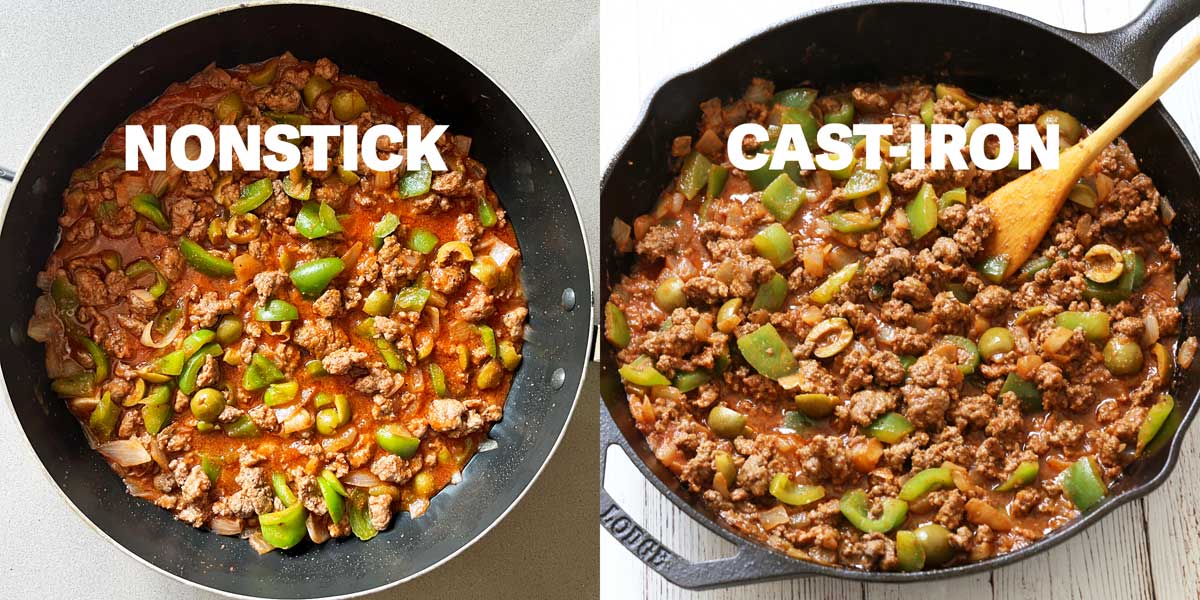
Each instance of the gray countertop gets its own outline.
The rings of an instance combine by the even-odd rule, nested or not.
[[[514,5],[500,1],[394,2],[364,0],[345,4],[365,8],[424,31],[475,62],[514,96],[549,140],[576,194],[593,258],[598,254],[598,3],[567,0],[540,0]],[[378,597],[584,598],[597,596],[596,453],[597,408],[592,393],[584,392],[561,446],[525,499],[484,539],[436,571]],[[0,56],[7,93],[0,102],[0,166],[17,168],[44,125],[68,95],[107,60],[137,40],[189,15],[231,3],[206,0],[163,2],[98,1],[49,3],[0,0],[5,25],[0,40]],[[0,570],[0,597],[175,598],[206,598],[211,596],[169,579],[125,556],[85,525],[66,504],[36,462],[6,403],[0,405],[0,482],[0,507],[7,517],[0,520]],[[8,186],[0,182],[0,196],[7,207]],[[591,374],[584,389],[595,389],[595,374]]]

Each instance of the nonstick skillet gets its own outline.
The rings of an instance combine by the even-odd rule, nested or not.
[[[318,5],[273,4],[220,10],[185,21],[143,40],[98,72],[64,104],[18,172],[0,236],[0,278],[8,282],[5,302],[0,302],[0,365],[17,420],[52,480],[87,521],[132,556],[177,578],[226,594],[248,597],[309,598],[356,595],[410,579],[452,558],[494,526],[526,492],[556,447],[573,410],[589,352],[592,325],[589,260],[578,213],[562,171],[546,143],[524,113],[498,85],[475,66],[435,40],[395,22],[364,12]],[[489,179],[514,225],[523,256],[522,278],[531,314],[523,361],[509,395],[502,420],[490,430],[499,447],[476,456],[464,469],[464,481],[435,496],[426,515],[414,520],[404,514],[369,544],[350,539],[258,556],[247,542],[194,529],[147,502],[133,498],[97,452],[90,450],[77,421],[50,391],[42,346],[23,334],[37,295],[35,276],[56,244],[61,197],[73,169],[85,163],[100,147],[108,133],[174,82],[186,80],[212,62],[224,67],[259,61],[286,51],[308,60],[328,56],[346,72],[378,82],[385,93],[420,107],[435,120],[473,138],[472,154],[489,167]]]
[[[607,169],[601,188],[601,225],[607,229],[616,217],[628,222],[651,209],[670,178],[670,139],[692,131],[700,117],[698,104],[707,98],[736,96],[754,75],[791,85],[806,81],[817,87],[859,82],[888,81],[911,75],[932,81],[949,80],[981,95],[1047,103],[1063,108],[1086,123],[1099,124],[1151,76],[1155,57],[1171,35],[1200,13],[1200,0],[1156,0],[1130,24],[1109,33],[1083,34],[1066,31],[1002,10],[959,2],[926,0],[914,2],[862,2],[815,11],[751,37],[701,67],[664,82],[645,107],[639,124]],[[906,573],[870,572],[792,559],[730,529],[658,461],[632,420],[615,361],[616,350],[605,342],[601,350],[601,524],[629,550],[671,582],[687,588],[710,588],[765,580],[822,575],[866,581],[903,582],[931,580],[986,571],[1030,557],[1068,539],[1123,504],[1146,494],[1163,483],[1177,462],[1181,441],[1200,404],[1200,364],[1176,375],[1172,389],[1182,408],[1173,414],[1175,432],[1126,469],[1102,505],[1033,544],[986,560],[937,570]],[[1146,171],[1182,216],[1173,222],[1171,236],[1183,254],[1176,276],[1196,275],[1200,261],[1200,241],[1195,224],[1200,213],[1200,161],[1175,122],[1160,104],[1146,113],[1123,135]],[[620,508],[603,488],[604,462],[609,446],[620,446],[655,487],[688,515],[739,548],[730,558],[692,564],[658,542]],[[600,303],[606,302],[611,288],[630,267],[631,257],[617,254],[606,231],[602,233]],[[1184,337],[1196,334],[1197,293],[1193,290],[1181,305]]]

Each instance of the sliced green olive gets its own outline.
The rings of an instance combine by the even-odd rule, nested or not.
[[[1119,278],[1124,268],[1124,262],[1121,252],[1116,248],[1107,244],[1096,244],[1089,249],[1084,257],[1086,265],[1085,276],[1092,281],[1099,283],[1108,283]]]
[[[718,330],[724,333],[732,333],[741,321],[739,310],[742,305],[743,301],[740,297],[728,300],[723,304],[718,311],[716,319],[716,326]]]
[[[393,423],[379,427],[376,431],[375,438],[379,446],[388,452],[404,458],[411,458],[416,452],[421,441],[401,425]]]
[[[814,345],[814,355],[819,358],[828,358],[837,354],[847,347],[853,339],[854,333],[846,318],[836,317],[823,320],[810,331],[806,338],[806,342]]]
[[[895,543],[897,560],[897,567],[902,571],[918,571],[925,567],[926,554],[915,533],[907,530],[903,530],[896,533]]]
[[[744,432],[747,419],[745,415],[722,405],[717,405],[710,411],[707,422],[710,429],[719,436],[728,439],[736,438]]]
[[[341,121],[346,122],[353,120],[363,113],[367,111],[368,107],[365,98],[356,90],[349,90],[345,89],[336,92],[331,103],[332,110],[336,118]]]
[[[1055,325],[1072,330],[1081,330],[1089,341],[1096,342],[1102,341],[1108,338],[1110,334],[1110,318],[1107,313],[1099,311],[1065,311],[1058,314],[1055,318]]]
[[[714,469],[723,476],[728,486],[732,486],[736,483],[737,467],[730,454],[724,451],[717,451],[714,455]]]

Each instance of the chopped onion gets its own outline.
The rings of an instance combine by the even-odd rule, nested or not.
[[[1162,196],[1160,203],[1160,213],[1163,224],[1169,226],[1176,216],[1176,212],[1166,196]]]
[[[152,457],[137,440],[124,439],[111,441],[99,446],[97,451],[120,466],[127,467],[144,464],[151,461]]]
[[[1195,356],[1198,343],[1196,337],[1192,336],[1187,338],[1180,346],[1177,353],[1177,361],[1180,367],[1185,370],[1189,368]]]
[[[322,445],[326,452],[338,452],[350,446],[356,441],[358,433],[355,427],[347,427],[335,436],[326,439],[322,441]]]
[[[265,554],[275,549],[274,547],[263,538],[260,531],[256,530],[247,538],[250,544],[259,555]]]
[[[306,526],[310,539],[315,543],[320,544],[326,542],[330,537],[328,529],[323,523],[318,523],[314,515],[310,513],[307,517],[306,522]]]
[[[423,515],[428,510],[429,504],[428,500],[421,498],[416,498],[408,506],[407,510],[412,518],[417,518]]]
[[[461,482],[463,478],[461,471],[456,470],[452,475],[450,480],[450,484],[457,484]]]
[[[1183,277],[1179,282],[1176,289],[1176,300],[1181,303],[1185,302],[1190,286],[1190,274]]]
[[[357,470],[347,473],[341,480],[342,483],[349,486],[370,488],[382,484],[381,480],[368,470]]]
[[[511,259],[516,256],[517,252],[513,247],[498,239],[494,238],[489,254],[500,269],[505,268]]]
[[[169,461],[161,445],[158,441],[157,437],[151,437],[150,442],[150,454],[155,463],[165,472],[170,472]]]
[[[157,494],[155,489],[145,487],[141,482],[135,479],[127,479],[126,482],[127,492],[132,496],[140,499],[153,501]]]
[[[799,388],[806,380],[803,374],[799,373],[795,373],[790,375],[785,376],[778,379],[777,382],[784,390],[791,390]]]
[[[1145,326],[1142,338],[1142,344],[1148,346],[1157,342],[1160,336],[1159,324],[1155,314],[1150,311],[1144,318],[1144,324]]]
[[[49,296],[41,295],[35,302],[34,313],[28,324],[26,333],[31,339],[43,343],[48,342],[61,327],[54,314],[54,308]]]
[[[171,330],[164,336],[162,340],[155,342],[152,337],[152,333],[153,321],[147,322],[143,330],[140,341],[144,345],[148,347],[159,349],[163,348],[172,343],[182,330],[186,319],[182,315],[176,321]]]
[[[766,530],[770,530],[791,520],[786,510],[780,503],[770,509],[759,512],[758,517],[760,522]]]
[[[493,439],[487,439],[479,444],[478,448],[478,452],[481,453],[489,452],[498,448],[498,442]]]
[[[210,528],[212,532],[221,535],[232,536],[239,535],[243,530],[243,525],[240,519],[220,516],[214,516],[209,523]]]
[[[618,218],[614,218],[611,230],[611,237],[618,251],[623,252],[629,252],[632,248],[632,241],[631,239],[632,229],[629,224]]]
[[[311,412],[306,409],[299,409],[289,418],[281,423],[281,433],[286,435],[310,429],[314,425],[314,420]]]

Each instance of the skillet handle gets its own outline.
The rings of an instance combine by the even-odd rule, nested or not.
[[[9,182],[13,182],[15,178],[15,172],[5,167],[0,166],[0,179]]]
[[[673,584],[686,589],[706,589],[787,577],[806,577],[814,574],[802,561],[794,560],[746,541],[739,542],[736,554],[731,557],[701,562],[692,562],[669,549],[648,532],[620,507],[604,488],[607,449],[614,445],[620,447],[621,434],[605,405],[601,402],[600,443],[600,524],[617,540],[644,563]]]
[[[1171,36],[1200,15],[1200,0],[1151,0],[1145,10],[1132,21],[1124,26],[1111,31],[1091,34],[1072,32],[1067,35],[1104,59],[1139,87],[1153,76],[1155,59]]]

